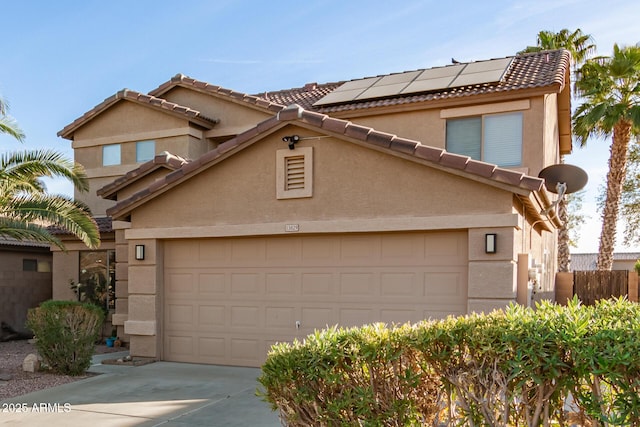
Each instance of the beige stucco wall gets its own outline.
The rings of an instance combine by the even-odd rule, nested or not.
[[[79,251],[90,251],[82,242],[71,240],[64,242],[67,251],[63,251],[57,248],[52,248],[53,262],[54,267],[52,274],[52,299],[57,300],[75,300],[77,297],[70,288],[70,280],[77,282],[79,279]],[[102,241],[100,246],[97,250],[111,250],[115,249],[115,244],[112,236],[101,236]]]
[[[399,220],[420,230],[420,218],[440,218],[440,228],[469,228],[469,284],[468,307],[469,311],[486,311],[507,305],[516,298],[517,253],[522,238],[519,228],[522,224],[519,214],[513,210],[513,193],[435,169],[413,161],[333,138],[310,139],[301,141],[296,147],[313,147],[313,195],[309,198],[278,200],[276,196],[276,151],[283,149],[282,136],[296,134],[305,137],[315,137],[314,133],[298,127],[290,126],[235,154],[175,188],[135,209],[131,215],[131,228],[124,233],[130,237],[128,252],[132,253],[134,244],[145,244],[147,253],[145,261],[128,260],[128,313],[123,328],[131,337],[132,354],[159,358],[161,313],[162,277],[163,268],[157,254],[164,237],[191,237],[194,233],[203,238],[209,226],[231,227],[228,231],[248,230],[274,222],[308,223],[321,222],[325,232],[337,231],[331,228],[350,219],[349,224],[388,223]],[[498,233],[498,254],[486,254],[484,250],[484,233]],[[510,217],[516,218],[500,226],[491,225],[479,226],[471,222]],[[138,237],[148,232],[149,238]]]
[[[504,111],[521,111],[523,115],[523,163],[515,168],[535,177],[543,167],[557,162],[557,146],[558,140],[557,117],[557,99],[556,95],[551,95],[546,102],[544,96],[536,96],[519,100],[512,100],[505,102],[496,102],[488,104],[467,104],[456,109],[465,108],[469,117],[485,114],[499,114],[503,105]],[[441,108],[447,108],[446,104],[441,104],[436,108],[355,117],[344,117],[354,122],[403,137],[419,141],[423,144],[440,148],[445,148],[446,132],[446,118],[441,118]],[[519,110],[513,110],[513,103],[528,100],[528,106]]]
[[[117,135],[134,134],[146,130],[152,130],[157,131],[165,129],[172,129],[186,126],[186,120],[182,118],[165,113],[153,108],[124,100],[114,105],[94,118],[85,125],[77,129],[74,134],[74,147],[83,145],[82,141],[93,140],[100,138],[112,138]]]
[[[89,205],[94,215],[101,216],[114,204],[110,201],[102,199],[96,195],[96,191],[131,170],[136,168],[141,164],[136,162],[136,141],[155,140],[155,153],[167,152],[189,159],[196,158],[213,148],[214,144],[204,138],[203,131],[189,124],[186,118],[177,117],[133,102],[121,101],[80,128],[73,135],[74,160],[84,166],[89,180],[90,190],[84,193],[75,192],[75,198]],[[121,144],[121,165],[103,166],[102,147],[111,144]]]
[[[224,97],[211,95],[180,87],[176,87],[163,95],[163,98],[181,105],[185,105],[199,111],[204,115],[210,118],[220,120],[209,133],[213,135],[234,135],[243,130],[248,129],[256,124],[269,118],[273,113],[252,107],[245,102],[231,99]]]
[[[298,133],[302,136],[314,136],[310,131],[291,126],[245,149],[189,180],[180,190],[167,192],[137,209],[132,217],[133,228],[192,226],[218,224],[246,224],[284,221],[325,220],[364,218],[446,216],[461,213],[465,215],[511,213],[511,193],[433,169],[417,163],[343,141],[328,138],[302,141],[299,146],[312,146],[314,159],[313,198],[276,200],[276,150],[283,148],[282,135]]]

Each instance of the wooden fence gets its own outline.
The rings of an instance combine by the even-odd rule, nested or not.
[[[556,302],[563,304],[569,299],[576,295],[584,305],[590,305],[599,299],[623,296],[627,296],[630,301],[638,302],[638,274],[634,271],[619,270],[617,271],[576,271],[572,273],[558,273],[556,277]]]

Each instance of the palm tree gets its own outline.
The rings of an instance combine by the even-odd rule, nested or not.
[[[573,131],[582,147],[589,137],[612,137],[606,187],[606,193],[602,217],[603,223],[600,238],[597,270],[611,270],[612,266],[620,201],[627,163],[629,143],[632,137],[640,135],[640,46],[620,47],[615,43],[612,56],[608,57],[599,57],[586,61],[579,71],[579,78],[576,82],[577,91],[585,101],[576,110],[573,116]]]
[[[37,150],[14,153],[6,153],[0,156],[0,236],[23,240],[30,240],[50,243],[64,249],[62,242],[47,227],[51,225],[58,226],[74,234],[90,248],[94,248],[100,245],[99,231],[88,208],[83,204],[65,196],[48,194],[41,177],[60,177],[68,179],[81,191],[88,190],[88,181],[83,168],[66,159],[59,153],[47,150]],[[0,101],[0,132],[13,136],[21,142],[25,136],[13,119],[6,117],[6,104]]]
[[[581,29],[577,29],[572,32],[567,29],[562,29],[557,33],[543,30],[538,33],[536,46],[530,46],[517,53],[521,54],[524,53],[537,52],[545,50],[562,49],[568,50],[571,53],[573,74],[575,75],[578,68],[596,51],[596,47],[591,36],[583,33]],[[576,212],[570,213],[568,208],[569,200],[562,198],[558,205],[558,209],[559,217],[564,226],[558,230],[558,271],[563,272],[569,271],[571,237],[570,232],[572,227],[575,227],[584,222],[583,216]],[[559,160],[564,164],[564,157]]]
[[[20,129],[15,121],[12,117],[7,115],[8,106],[6,102],[0,97],[0,133],[4,133],[14,137],[19,141],[23,142],[25,136],[21,129]]]
[[[572,62],[575,70],[591,56],[596,51],[596,47],[591,36],[583,33],[579,28],[572,32],[567,29],[563,29],[556,33],[555,32],[543,30],[538,33],[536,46],[530,46],[519,52],[519,54],[526,53],[537,52],[545,50],[564,49],[568,50],[571,54],[572,58]]]

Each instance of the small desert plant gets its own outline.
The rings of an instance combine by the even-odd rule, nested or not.
[[[27,318],[27,327],[33,331],[37,339],[36,346],[45,363],[55,372],[70,375],[81,375],[89,368],[94,350],[94,344],[98,338],[104,317],[102,310],[95,305],[69,301],[56,301],[50,300],[42,303],[38,308],[30,309]]]

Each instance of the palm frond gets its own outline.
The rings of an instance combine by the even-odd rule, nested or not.
[[[4,113],[0,113],[3,117],[0,117],[0,132],[11,136],[18,140],[18,141],[23,142],[26,137],[24,133],[17,124],[17,123],[13,118],[9,116],[5,116]]]
[[[75,235],[90,248],[96,248],[100,243],[100,234],[96,223],[86,205],[61,195],[39,194],[41,195],[24,195],[17,197],[12,200],[10,213],[4,213],[14,219],[30,223],[36,222],[46,224],[53,224]]]
[[[62,242],[48,231],[46,227],[31,223],[26,223],[22,221],[17,221],[13,219],[4,217],[0,217],[0,236],[12,238],[21,241],[31,241],[49,243],[54,245],[64,250],[65,248]]]
[[[32,181],[44,177],[54,177],[69,179],[79,191],[86,191],[89,189],[87,177],[83,167],[74,163],[66,158],[59,152],[52,150],[36,150],[32,151],[27,151],[6,153],[0,156],[0,173],[8,179]]]

